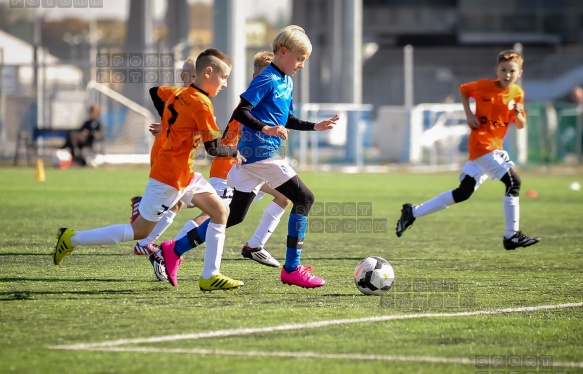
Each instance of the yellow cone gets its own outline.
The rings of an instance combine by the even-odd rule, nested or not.
[[[35,180],[43,182],[46,181],[46,177],[43,160],[40,158],[37,159],[37,160],[35,176]]]

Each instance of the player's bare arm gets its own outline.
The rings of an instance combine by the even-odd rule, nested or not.
[[[522,103],[515,103],[513,110],[514,110],[514,121],[517,127],[517,128],[521,129],[525,127],[526,125],[526,119],[525,115],[524,106]]]
[[[461,100],[467,120],[469,127],[473,129],[478,129],[480,126],[480,122],[479,120],[471,110],[470,108],[469,101],[469,97],[461,91],[460,96]]]

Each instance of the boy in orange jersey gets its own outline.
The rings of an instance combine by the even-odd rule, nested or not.
[[[54,263],[58,264],[78,246],[114,244],[121,242],[144,238],[151,232],[162,215],[180,199],[190,201],[210,216],[206,237],[205,266],[207,261],[214,261],[207,268],[214,268],[207,280],[204,273],[199,280],[199,287],[204,290],[204,285],[217,283],[221,285],[221,289],[231,289],[241,287],[243,283],[220,274],[219,269],[224,242],[228,208],[223,205],[211,185],[198,173],[194,173],[191,168],[192,162],[191,151],[203,142],[207,152],[213,156],[223,156],[241,157],[236,149],[219,144],[220,132],[214,117],[214,110],[210,97],[216,96],[222,88],[226,87],[232,64],[230,57],[215,49],[207,49],[198,56],[196,62],[196,75],[194,83],[166,101],[162,117],[163,126],[167,126],[167,130],[161,134],[161,147],[151,168],[149,181],[139,207],[140,216],[131,224],[119,224],[91,230],[76,232],[69,228],[60,228],[57,233],[57,243],[54,254]]]
[[[420,205],[404,204],[396,228],[396,233],[398,237],[420,217],[445,209],[454,204],[466,201],[487,178],[500,179],[505,185],[504,207],[505,229],[503,241],[504,249],[509,250],[534,245],[540,241],[540,237],[528,237],[519,230],[519,195],[521,181],[514,169],[507,152],[503,150],[503,140],[512,121],[520,130],[526,126],[526,114],[524,110],[524,92],[516,83],[522,72],[523,56],[516,51],[507,50],[499,53],[496,69],[497,79],[476,81],[460,85],[461,99],[471,132],[468,140],[469,160],[465,164],[461,174],[459,187],[453,190],[447,191]],[[476,113],[471,113],[469,101],[470,96],[476,100]]]
[[[285,196],[267,186],[263,186],[255,200],[261,199],[266,193],[274,196],[273,202],[269,204],[264,213],[263,217],[251,239],[245,245],[242,249],[242,256],[252,259],[266,266],[279,267],[279,262],[268,253],[264,246],[279,223],[280,219],[290,202]],[[169,281],[159,246],[153,242],[170,226],[178,210],[182,208],[184,202],[180,201],[174,207],[167,211],[147,238],[141,240],[134,246],[134,253],[138,255],[147,255],[153,267],[156,277],[161,281]],[[226,177],[231,167],[238,161],[231,157],[216,157],[211,164],[210,177],[209,181],[221,198],[224,204],[229,205],[233,194],[233,188],[227,184]],[[241,126],[239,122],[232,120],[225,130],[221,143],[227,146],[236,146],[240,136]],[[257,53],[254,57],[254,77],[260,73],[273,59],[273,53],[265,51]],[[188,221],[174,238],[176,240],[186,235],[191,230],[195,229],[210,217],[202,212],[197,218]],[[150,92],[159,112],[164,109],[164,104],[157,99],[156,92],[160,93],[163,98],[165,92],[170,92],[177,88],[169,87],[158,87]],[[156,144],[160,143],[159,136],[163,131],[160,123],[150,125],[150,131],[156,138],[152,151],[151,159],[155,159],[156,151]],[[136,195],[132,200],[132,214],[131,223],[139,214],[138,208],[141,197]],[[188,72],[188,60],[185,64],[184,71]]]
[[[153,255],[160,249],[154,242],[172,223],[176,215],[188,203],[180,200],[176,204],[166,211],[153,229],[147,237],[138,241],[134,247],[134,254],[139,255],[146,255],[154,268],[154,272],[157,278],[162,281],[167,281],[167,277],[163,263],[160,257]],[[195,72],[195,67],[193,59],[189,58],[184,62],[180,76],[183,83],[183,87],[174,87],[166,86],[156,87],[150,90],[151,95],[158,114],[162,117],[165,106],[165,101],[178,94],[194,82]],[[150,165],[152,166],[162,146],[162,137],[157,135],[151,150]],[[139,215],[139,206],[142,196],[136,196],[131,199],[132,213],[130,223],[133,223]],[[157,134],[167,130],[158,123],[150,125],[150,132]]]
[[[255,200],[259,200],[268,193],[275,198],[267,207],[255,232],[242,249],[242,256],[253,260],[267,266],[280,267],[279,263],[264,247],[270,236],[278,225],[281,218],[290,202],[284,195],[266,185],[263,185]],[[232,166],[236,164],[237,160],[231,157],[216,157],[211,164],[209,181],[225,205],[229,205],[233,195],[233,188],[227,184],[227,175]],[[136,252],[138,245],[150,251],[149,257],[155,270],[156,276],[161,280],[168,280],[165,270],[161,253],[158,246],[152,242],[164,232],[156,232],[155,239],[153,234],[139,242],[134,249],[135,254],[149,254]],[[240,137],[242,125],[237,121],[232,119],[225,130],[221,141],[223,145],[236,147]],[[257,53],[254,57],[254,79],[267,66],[273,61],[273,52],[264,51]],[[196,228],[210,217],[202,212],[198,217],[187,222],[181,230],[174,238],[174,241],[186,235],[191,230]],[[163,131],[160,125],[152,124],[151,131],[153,135],[157,136]],[[133,198],[131,202],[138,201],[142,198],[138,196]],[[162,219],[154,230],[161,226]],[[132,203],[132,210],[135,211],[135,205]],[[169,224],[162,228],[167,229]],[[164,88],[159,86],[158,90]]]
[[[273,233],[290,202],[284,195],[264,184],[257,195],[255,201],[268,194],[274,197],[273,201],[266,207],[262,218],[256,230],[250,239],[243,247],[241,252],[242,256],[267,266],[279,267],[280,263],[265,249],[265,244]],[[236,162],[235,158],[225,157],[219,157],[214,159],[211,165],[209,180],[225,204],[229,204],[233,195],[233,188],[227,182],[227,175],[231,168]],[[232,118],[223,134],[222,144],[236,147],[241,135],[241,124]],[[264,51],[257,53],[254,57],[254,69],[253,78],[260,74],[273,60],[273,52]],[[176,236],[175,240],[187,234],[187,232],[197,227],[209,217],[203,213],[193,220],[189,221]]]

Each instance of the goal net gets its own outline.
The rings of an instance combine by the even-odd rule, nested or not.
[[[412,109],[410,115],[409,154],[409,160],[412,164],[421,165],[428,165],[434,168],[438,168],[457,170],[467,159],[467,141],[470,131],[462,104],[457,102],[450,104],[419,104]],[[526,131],[517,131],[516,126],[510,126],[504,144],[504,148],[509,154],[511,159],[515,162],[523,164],[527,162],[527,144]],[[470,105],[471,110],[475,112],[475,103],[471,100]]]
[[[369,159],[374,158],[372,147],[372,127],[373,105],[367,104],[327,103],[308,103],[301,105],[299,118],[317,123],[339,114],[339,120],[334,127],[333,131],[314,132],[300,131],[290,133],[290,140],[288,144],[291,150],[289,154],[297,163],[299,168],[316,168],[326,165],[351,166],[359,168],[363,167]]]
[[[110,88],[94,81],[90,81],[87,86],[87,96],[89,103],[94,103],[100,105],[102,112],[101,118],[104,129],[104,154],[98,157],[97,163],[148,163],[150,150],[154,139],[148,130],[150,124],[157,121],[150,111]]]

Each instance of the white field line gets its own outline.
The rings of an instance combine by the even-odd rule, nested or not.
[[[247,356],[289,357],[350,359],[367,360],[428,362],[464,364],[474,364],[474,360],[466,358],[422,357],[345,354],[321,354],[310,352],[271,352],[189,349],[173,349],[138,347],[119,347],[125,345],[147,343],[156,343],[183,340],[194,340],[206,338],[246,335],[282,331],[311,329],[349,324],[379,322],[394,320],[429,318],[437,318],[460,317],[503,314],[579,307],[583,307],[583,302],[573,303],[487,310],[452,313],[434,313],[399,315],[391,315],[350,319],[344,319],[282,325],[269,327],[220,330],[202,333],[183,334],[146,338],[113,340],[99,343],[84,343],[65,345],[49,346],[48,349],[71,350],[117,351],[154,352],[212,354]],[[570,367],[583,368],[583,362],[554,362],[553,367]]]
[[[476,365],[475,359],[467,358],[443,357],[419,356],[368,355],[362,354],[335,354],[308,352],[264,351],[241,351],[213,349],[185,348],[168,348],[146,347],[115,347],[90,348],[86,350],[105,352],[127,352],[150,353],[165,353],[188,354],[211,355],[236,356],[253,357],[262,357],[305,358],[328,359],[339,359],[369,361],[395,361],[425,363],[436,363],[466,365]],[[583,368],[583,362],[552,362],[552,368]],[[542,370],[546,367],[538,367]],[[521,366],[519,370],[525,368]]]

